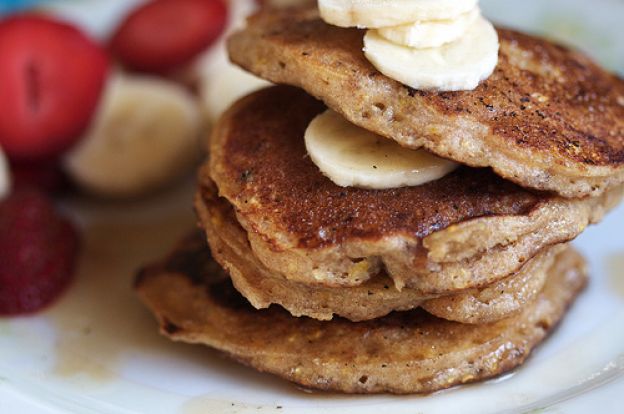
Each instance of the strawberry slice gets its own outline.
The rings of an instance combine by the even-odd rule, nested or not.
[[[44,194],[34,190],[19,190],[0,203],[0,315],[14,315],[34,312],[49,304],[62,293],[72,280],[78,249],[78,236],[72,224],[57,213],[52,203]]]
[[[10,158],[16,160],[34,160],[53,157],[72,145],[88,125],[97,105],[105,81],[108,68],[108,59],[104,50],[95,44],[76,28],[41,16],[29,15],[19,15],[0,21],[0,103],[0,145]]]
[[[222,0],[154,0],[135,10],[124,20],[112,38],[110,45],[111,50],[128,68],[139,71],[157,73],[166,73],[189,62],[218,38],[225,28],[227,19],[227,7]]]

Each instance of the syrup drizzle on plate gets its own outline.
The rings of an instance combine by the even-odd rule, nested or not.
[[[87,220],[82,233],[83,243],[75,282],[58,302],[44,314],[51,323],[57,334],[55,345],[53,375],[69,378],[79,377],[97,383],[108,382],[115,379],[119,361],[127,352],[139,349],[144,353],[156,352],[163,347],[174,349],[173,345],[158,334],[156,323],[139,301],[132,289],[133,280],[139,267],[161,258],[178,239],[193,228],[195,219],[190,207],[190,197],[186,193],[182,198],[179,191],[175,191],[184,207],[158,210],[139,215],[132,211],[141,207],[149,201],[139,201],[127,204],[106,206]],[[118,210],[126,212],[110,218],[108,212]],[[166,197],[163,204],[170,202],[179,203],[172,197]]]

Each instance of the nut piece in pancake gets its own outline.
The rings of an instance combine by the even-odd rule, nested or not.
[[[435,154],[475,167],[492,167],[496,173],[523,186],[556,192],[566,197],[597,195],[624,182],[624,82],[596,65],[585,56],[545,40],[503,29],[499,30],[501,47],[498,66],[494,74],[473,91],[440,93],[416,91],[382,75],[365,58],[362,51],[363,31],[330,26],[319,19],[315,8],[300,8],[281,12],[261,13],[251,18],[247,28],[229,37],[228,48],[232,61],[255,74],[276,83],[283,83],[301,87],[356,124],[412,148],[424,146]]]
[[[212,261],[203,241],[193,238],[183,243],[165,260],[144,270],[137,279],[135,287],[141,299],[155,314],[160,323],[162,333],[174,340],[207,345],[224,352],[234,359],[262,371],[274,374],[306,387],[350,393],[426,393],[499,375],[523,363],[535,346],[540,343],[557,324],[586,281],[584,261],[572,250],[559,257],[555,266],[551,269],[546,286],[539,296],[518,315],[491,324],[469,325],[438,319],[421,310],[393,313],[383,318],[357,323],[338,318],[331,321],[319,321],[305,317],[295,318],[279,306],[257,311],[235,290],[226,274]]]
[[[482,289],[475,289],[433,299],[420,291],[408,288],[398,291],[387,276],[379,275],[359,286],[335,288],[294,282],[275,275],[254,256],[244,231],[237,221],[233,209],[229,203],[216,195],[216,187],[211,192],[197,193],[195,207],[201,226],[205,229],[214,259],[228,272],[236,289],[257,309],[268,308],[272,303],[279,304],[295,316],[306,316],[321,320],[331,320],[335,314],[353,321],[368,320],[384,316],[392,311],[408,310],[421,306],[429,312],[439,317],[464,323],[482,324],[502,319],[518,312],[537,297],[546,282],[547,274],[557,255],[565,249],[565,245],[558,245],[547,249],[530,260],[515,274]]]
[[[323,105],[299,89],[280,86],[259,91],[242,99],[226,112],[213,131],[210,142],[210,160],[200,171],[199,190],[209,198],[213,180],[220,194],[234,206],[238,220],[245,229],[255,255],[271,272],[302,283],[330,286],[358,286],[385,269],[399,290],[406,285],[427,294],[453,293],[460,290],[487,286],[517,271],[529,259],[547,247],[573,239],[590,223],[598,222],[605,212],[620,200],[624,188],[620,187],[593,198],[567,199],[547,193],[524,189],[497,176],[488,169],[461,168],[438,180],[421,186],[384,190],[368,190],[351,187],[339,187],[325,177],[306,155],[303,135],[308,123],[324,109]]]

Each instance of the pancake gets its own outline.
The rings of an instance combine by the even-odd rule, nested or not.
[[[406,288],[399,292],[386,275],[379,275],[359,286],[336,288],[294,282],[273,274],[254,256],[244,231],[237,221],[232,207],[227,201],[217,196],[215,187],[211,193],[198,194],[194,205],[201,225],[205,230],[214,259],[228,272],[236,289],[257,309],[267,308],[272,304],[279,304],[295,316],[306,316],[321,320],[331,320],[335,314],[353,321],[368,320],[384,316],[392,311],[408,310],[421,306],[429,312],[444,319],[473,324],[487,323],[502,319],[518,312],[537,297],[546,282],[547,273],[558,254],[566,248],[563,244],[547,249],[526,263],[519,272],[489,286],[442,297],[434,298],[414,289]]]
[[[306,387],[350,393],[424,393],[493,377],[522,364],[532,351],[555,327],[586,281],[583,259],[571,250],[559,258],[556,265],[551,269],[546,286],[537,299],[516,316],[487,325],[465,325],[436,318],[421,310],[393,313],[383,318],[357,323],[338,318],[323,322],[308,318],[295,318],[279,306],[257,311],[235,290],[227,276],[212,259],[204,243],[192,238],[181,244],[166,260],[147,268],[137,277],[135,287],[141,299],[157,317],[163,334],[176,341],[208,345],[225,353],[234,359],[262,371],[274,374]]]
[[[310,120],[324,109],[324,105],[300,90],[292,87],[278,86],[259,91],[239,101],[220,119],[210,139],[210,161],[200,169],[199,191],[209,199],[213,180],[221,194],[234,206],[238,220],[246,231],[254,254],[271,272],[302,283],[330,286],[358,286],[385,270],[399,290],[406,286],[428,294],[454,293],[460,290],[487,286],[518,271],[525,262],[549,246],[568,241],[577,236],[588,224],[597,222],[621,197],[624,188],[619,187],[598,197],[579,199],[567,199],[547,193],[524,189],[497,176],[488,169],[461,168],[439,180],[421,186],[384,190],[370,190],[339,187],[325,177],[307,157],[303,135]]]
[[[407,147],[415,148],[423,146],[434,153],[473,167],[492,167],[496,173],[525,187],[554,191],[566,197],[595,196],[624,182],[624,82],[596,65],[585,56],[545,40],[504,29],[498,29],[501,44],[499,64],[493,75],[473,91],[439,93],[414,90],[382,75],[365,58],[362,51],[363,31],[330,26],[318,18],[317,10],[313,7],[261,13],[249,19],[248,27],[229,38],[228,47],[231,60],[245,69],[272,82],[298,86],[324,101],[330,107],[355,124],[389,138]]]

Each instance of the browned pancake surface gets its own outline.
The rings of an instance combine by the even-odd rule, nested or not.
[[[547,41],[513,31],[500,29],[501,52],[498,66],[494,74],[474,91],[441,93],[416,91],[382,75],[367,61],[362,52],[363,31],[330,26],[319,19],[314,8],[265,13],[252,17],[247,29],[233,36],[229,42],[229,52],[234,62],[271,81],[299,86],[321,99],[352,122],[409,146],[425,145],[430,151],[472,166],[492,166],[498,174],[526,186],[556,191],[566,196],[597,194],[624,181],[624,82],[601,69],[583,55]]]
[[[551,196],[526,190],[500,178],[487,169],[461,168],[441,179],[421,186],[384,190],[369,190],[352,187],[339,187],[323,175],[307,156],[303,137],[305,129],[314,116],[324,109],[323,105],[302,91],[287,87],[273,87],[254,94],[236,107],[231,118],[226,115],[214,136],[212,144],[211,171],[221,194],[231,201],[244,216],[250,216],[250,226],[258,228],[265,227],[259,222],[270,221],[271,227],[287,233],[296,247],[313,248],[338,244],[355,239],[378,239],[398,234],[421,238],[456,223],[484,216],[523,215],[528,213],[541,202],[549,200]]]
[[[304,132],[311,119],[322,110],[324,106],[299,89],[280,85],[254,93],[237,102],[224,114],[214,129],[210,139],[210,160],[199,170],[199,193],[210,199],[214,180],[221,195],[231,203],[258,259],[272,271],[293,280],[332,286],[358,286],[385,269],[400,290],[404,285],[429,293],[449,293],[488,285],[515,272],[528,260],[547,247],[576,237],[588,224],[596,222],[620,200],[624,187],[616,188],[598,197],[570,199],[522,188],[497,176],[488,169],[461,168],[438,180],[421,186],[384,190],[339,187],[323,175],[307,156],[304,143]]]
[[[429,392],[498,375],[519,365],[556,325],[585,283],[585,269],[582,257],[571,251],[561,257],[550,273],[546,286],[535,302],[514,317],[487,325],[464,325],[435,318],[420,310],[395,313],[376,320],[356,323],[341,319],[323,322],[303,317],[295,318],[279,307],[257,311],[236,292],[229,279],[211,259],[206,245],[195,238],[182,243],[167,259],[144,270],[137,279],[135,287],[142,300],[156,315],[161,325],[161,332],[174,340],[209,345],[256,369],[275,374],[306,387],[352,393],[410,393]]]

